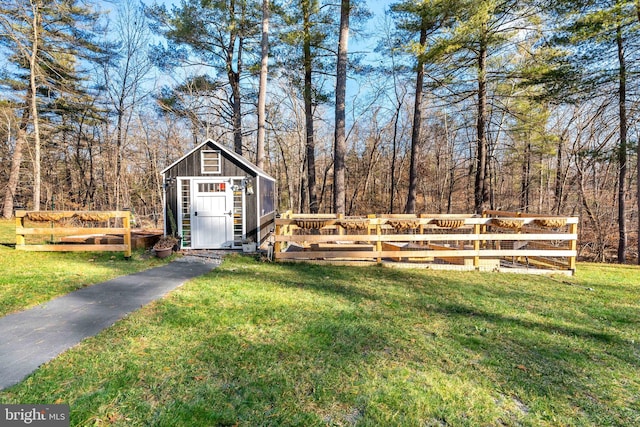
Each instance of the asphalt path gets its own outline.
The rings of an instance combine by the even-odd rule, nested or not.
[[[215,261],[187,256],[160,267],[121,277],[80,289],[27,310],[11,314],[0,318],[0,389],[7,388],[20,382],[44,363],[49,361],[86,338],[96,334],[132,312],[167,294],[187,281],[210,271],[218,265]]]

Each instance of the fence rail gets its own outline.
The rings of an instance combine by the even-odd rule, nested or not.
[[[576,267],[578,217],[548,216],[497,211],[486,211],[482,216],[472,215],[369,215],[365,217],[346,217],[326,214],[314,215],[286,213],[276,220],[274,247],[275,260],[288,261],[306,260],[329,262],[402,262],[427,263],[433,268],[489,270],[515,269],[565,271],[573,275]]]
[[[131,256],[131,242],[130,211],[34,211],[18,210],[16,214],[16,249],[29,251],[123,251],[126,258]],[[114,234],[123,236],[123,244],[111,244],[59,243],[60,238],[78,236],[105,235],[103,234]],[[48,243],[27,243],[27,237],[41,236],[38,240],[43,241],[48,235],[50,240]],[[46,224],[49,226],[40,226]],[[101,226],[105,224],[110,226]]]

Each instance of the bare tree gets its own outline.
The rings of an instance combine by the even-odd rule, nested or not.
[[[144,13],[137,3],[132,0],[128,0],[118,6],[115,25],[118,39],[118,48],[112,61],[105,64],[104,71],[107,93],[110,103],[116,114],[115,132],[114,192],[115,210],[121,210],[123,201],[123,148],[127,145],[128,128],[133,116],[132,112],[135,107],[147,94],[143,88],[143,82],[147,77],[152,66],[148,58],[146,49],[149,44],[149,33]]]
[[[625,54],[625,49],[622,30],[620,22],[618,22],[616,28],[616,42],[618,62],[619,67],[618,74],[618,102],[619,134],[618,157],[619,168],[618,185],[618,232],[619,234],[617,255],[619,264],[626,261],[627,236],[626,209],[628,157],[627,154],[627,137],[628,131],[626,97],[627,99],[627,68]]]

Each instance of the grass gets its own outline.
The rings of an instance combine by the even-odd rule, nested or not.
[[[191,282],[51,361],[20,384],[0,393],[1,403],[69,403],[72,426],[209,426],[224,425],[323,426],[589,426],[640,425],[640,288],[637,267],[579,264],[577,277],[544,277],[488,273],[462,273],[261,263],[244,256],[230,256],[219,268]]]
[[[96,253],[84,252],[62,253],[16,251],[14,247],[15,243],[15,222],[6,220],[0,220],[0,316],[19,310],[33,306],[85,286],[166,263],[156,258],[152,258],[140,251],[134,253],[130,260],[125,259],[122,252],[112,252]]]

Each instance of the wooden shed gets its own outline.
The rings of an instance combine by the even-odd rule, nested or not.
[[[208,140],[200,144],[162,171],[164,186],[164,215],[165,233],[182,237],[182,248],[201,249],[230,249],[242,247],[243,243],[251,242],[262,243],[273,229],[275,217],[275,180],[249,161],[215,141]]]

